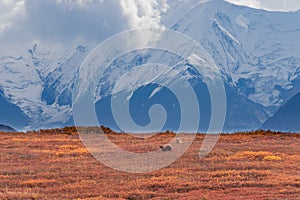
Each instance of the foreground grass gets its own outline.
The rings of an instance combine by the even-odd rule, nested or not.
[[[300,135],[278,134],[260,132],[243,134],[223,135],[214,149],[205,159],[199,159],[198,154],[204,136],[199,134],[190,149],[178,160],[170,166],[155,172],[143,174],[131,174],[114,170],[107,167],[95,160],[84,147],[72,128],[62,130],[58,129],[39,133],[0,133],[0,199],[137,199],[279,199],[300,199]],[[147,152],[158,148],[160,144],[168,141],[173,135],[172,133],[162,134],[149,139],[137,139],[121,134],[107,134],[113,142],[125,149],[137,152]]]

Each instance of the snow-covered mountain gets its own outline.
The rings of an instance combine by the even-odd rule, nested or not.
[[[299,77],[299,55],[300,51],[299,47],[300,41],[298,36],[300,24],[298,20],[300,13],[296,12],[292,13],[270,12],[232,5],[222,1],[212,1],[205,4],[200,4],[194,7],[176,22],[166,21],[169,26],[178,31],[185,33],[200,42],[210,54],[223,72],[226,79],[229,83],[238,89],[240,93],[246,96],[251,100],[265,106],[279,106],[286,100],[281,97],[282,91],[292,89],[294,86],[293,82]]]
[[[12,57],[8,57],[2,58],[0,62],[1,64],[0,72],[3,78],[0,79],[1,90],[6,98],[8,100],[13,104],[18,106],[21,110],[30,120],[26,127],[29,128],[35,128],[57,126],[67,123],[70,119],[72,115],[71,110],[72,105],[71,98],[71,93],[76,74],[77,71],[81,63],[86,56],[87,52],[84,47],[79,45],[76,49],[66,49],[61,52],[50,52],[43,50],[39,50],[37,43],[35,45],[18,58]],[[6,107],[2,103],[0,107]],[[2,116],[6,116],[4,112]]]
[[[130,110],[131,116],[135,121],[144,126],[151,122],[148,113],[151,105],[160,104],[164,106],[168,114],[167,122],[163,129],[177,130],[180,120],[180,104],[174,95],[167,88],[160,86],[162,85],[170,86],[175,85],[182,80],[187,80],[196,92],[201,118],[199,126],[199,131],[207,131],[210,120],[212,115],[210,94],[203,75],[198,72],[189,60],[182,60],[174,55],[160,50],[148,49],[147,50],[131,52],[122,56],[117,59],[108,67],[99,81],[96,93],[96,109],[98,111],[98,118],[101,124],[117,129],[118,127],[114,120],[111,105],[112,100],[118,96],[110,95],[116,92],[127,97],[125,100],[130,100]],[[225,123],[224,131],[243,130],[247,130],[259,128],[262,122],[269,117],[263,106],[253,102],[242,95],[231,85],[225,82],[225,88],[227,96],[227,115]],[[156,68],[147,67],[138,71],[137,67],[149,63],[158,63],[169,66],[173,66],[172,70],[157,77],[155,76]],[[136,87],[140,83],[148,83],[151,77],[155,77],[155,83],[160,83],[160,85],[156,85],[152,82],[141,87]],[[186,87],[182,82],[177,90],[186,91]],[[123,82],[116,87],[119,81],[121,76]],[[205,75],[210,75],[207,71]]]
[[[300,71],[300,12],[271,12],[244,7],[217,0],[204,3],[194,0],[188,1],[169,1],[169,10],[162,15],[161,24],[166,27],[183,33],[194,39],[205,48],[221,71],[227,92],[228,110],[225,126],[226,130],[249,129],[257,128],[282,105],[290,98],[300,91],[299,75]],[[72,90],[80,65],[94,46],[86,44],[80,44],[62,49],[49,49],[34,43],[31,48],[18,57],[6,57],[0,58],[0,88],[6,100],[19,107],[21,112],[31,120],[26,124],[27,128],[36,128],[56,126],[61,126],[72,122]],[[106,89],[112,86],[113,80],[117,80],[116,73],[108,73],[99,83],[97,100],[103,101],[97,103],[100,112],[105,113],[109,116],[109,111],[105,110],[109,96]],[[139,56],[130,56],[123,60],[119,60],[119,64],[126,60],[127,65],[136,65],[145,62],[167,59],[160,54],[156,54],[151,52],[147,55]],[[104,123],[113,124],[108,117]],[[193,80],[201,85],[201,78]],[[154,90],[153,85],[148,85],[150,89]],[[138,115],[137,119],[143,119]],[[192,66],[185,69],[192,69]],[[123,71],[119,69],[119,74]],[[172,128],[171,124],[168,128]]]

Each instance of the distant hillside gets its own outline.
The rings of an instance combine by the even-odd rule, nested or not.
[[[0,132],[16,132],[16,130],[9,126],[3,125],[0,124]]]
[[[27,115],[17,106],[8,101],[8,99],[4,97],[3,93],[0,89],[0,124],[5,124],[16,128],[17,129],[22,129],[29,124],[29,119]]]
[[[299,132],[300,130],[300,92],[293,97],[276,112],[274,116],[267,120],[263,125],[262,129],[267,129],[279,131],[284,131]]]

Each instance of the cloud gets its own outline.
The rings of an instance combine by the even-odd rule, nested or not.
[[[124,14],[128,17],[130,26],[131,28],[142,27],[157,27],[161,26],[161,14],[167,12],[168,8],[168,5],[167,0],[120,0],[120,3],[123,10]]]
[[[273,1],[267,0],[261,0],[262,7],[267,9],[269,10],[286,11],[292,11],[299,10],[300,8],[300,1],[298,0],[271,0]]]
[[[25,2],[26,12],[26,16],[21,26],[17,24],[21,23],[19,18],[14,22],[18,30],[14,30],[14,34],[20,33],[29,39],[53,42],[57,41],[61,43],[70,42],[77,38],[81,38],[89,40],[98,39],[98,38],[102,39],[120,31],[128,26],[127,21],[122,13],[122,9],[117,0],[110,0],[109,3],[103,3],[100,1],[93,1],[93,4],[88,1],[84,3],[77,1],[69,1],[37,0],[28,0]]]
[[[107,6],[113,6],[113,3],[100,5],[101,4],[95,2],[94,6],[83,5],[78,5],[78,7],[72,7],[67,2],[48,0],[39,1],[41,0],[8,1],[6,2],[2,1],[0,5],[1,14],[0,19],[1,24],[0,31],[0,40],[2,44],[0,48],[2,54],[13,52],[16,50],[20,49],[24,50],[37,42],[50,43],[60,43],[63,45],[67,45],[77,38],[87,38],[91,39],[96,38],[103,38],[106,36],[111,35],[107,32],[116,32],[124,26],[126,26],[126,22],[121,14],[112,16],[111,10],[113,10]],[[121,10],[114,6],[115,13],[121,13]]]
[[[24,8],[24,1],[10,0],[2,0],[0,3],[0,33],[8,29],[12,26],[12,22],[11,24],[12,19],[16,18],[17,17],[23,17],[21,16],[25,13]]]
[[[262,9],[272,11],[282,11],[286,12],[293,11],[300,9],[300,1],[294,0],[225,0],[227,1],[234,4],[246,6],[258,9]]]
[[[192,5],[208,1],[208,0],[178,0],[0,0],[0,58],[4,55],[12,55],[12,53],[18,54],[17,50],[23,51],[29,48],[35,43],[44,43],[47,47],[52,44],[66,46],[73,44],[84,43],[87,41],[93,44],[97,44],[110,36],[114,34],[128,29],[144,27],[155,27],[162,26],[162,16],[169,17],[172,21],[178,14],[176,10],[173,11],[171,16],[163,15],[170,10],[169,6],[175,6],[185,4]],[[232,3],[257,8],[280,10],[281,9],[290,10],[294,10],[300,7],[300,1],[290,0],[226,0]]]
[[[56,44],[67,45],[87,41],[96,44],[114,34],[125,30],[140,27],[155,27],[160,26],[161,14],[167,11],[168,7],[167,0],[41,0],[2,0],[0,3],[0,40],[2,44],[0,47],[1,54],[10,54],[11,49],[21,49],[28,48],[35,43]]]

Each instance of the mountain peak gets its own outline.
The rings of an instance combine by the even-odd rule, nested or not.
[[[78,46],[77,46],[76,50],[81,51],[79,52],[85,53],[86,52],[86,48],[84,46],[80,45]]]
[[[36,52],[37,48],[37,44],[34,44],[32,48],[29,50],[28,51],[33,57],[34,52]]]

